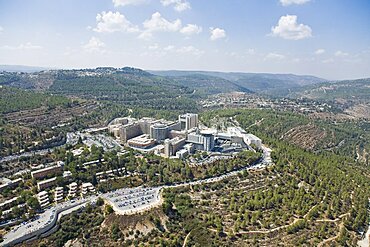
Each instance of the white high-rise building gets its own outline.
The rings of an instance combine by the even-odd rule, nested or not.
[[[189,113],[185,113],[187,114],[179,115],[179,119],[180,125],[182,130],[189,130],[193,128],[198,127],[198,114]]]

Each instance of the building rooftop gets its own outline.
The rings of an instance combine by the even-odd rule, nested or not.
[[[256,136],[252,134],[247,134],[245,135],[248,139],[252,140],[261,141],[261,139]]]
[[[133,138],[128,141],[129,145],[131,143],[136,144],[143,145],[143,146],[152,144],[154,140],[153,138],[152,140],[148,134],[144,134]]]
[[[31,174],[31,175],[35,175],[34,174],[47,171],[58,168],[62,168],[61,167],[60,165],[52,165],[54,166],[50,166],[39,170],[32,171]]]
[[[39,197],[42,197],[49,194],[45,191],[42,191],[37,194]]]
[[[55,177],[48,179],[38,182],[37,184],[40,185],[55,181],[57,178],[58,177]]]

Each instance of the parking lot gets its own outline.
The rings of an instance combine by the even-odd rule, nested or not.
[[[161,187],[150,188],[146,188],[138,187],[140,188],[127,189],[123,189],[117,190],[113,192],[107,193],[102,195],[103,198],[109,201],[117,213],[122,214],[128,214],[138,212],[142,210],[147,209],[156,205],[160,203],[160,198],[159,194]]]

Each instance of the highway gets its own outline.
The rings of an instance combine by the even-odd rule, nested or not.
[[[48,232],[56,225],[60,215],[65,215],[79,209],[89,203],[94,204],[99,196],[104,199],[106,203],[110,204],[116,213],[122,215],[134,214],[136,213],[145,211],[158,206],[162,204],[161,191],[166,188],[173,188],[192,185],[211,183],[217,182],[235,175],[245,170],[249,170],[262,169],[271,164],[271,150],[263,145],[262,144],[263,155],[259,162],[249,167],[247,167],[214,177],[200,180],[156,187],[147,187],[125,188],[102,194],[92,195],[82,199],[71,200],[49,208],[32,220],[28,222],[25,222],[11,230],[3,237],[4,241],[0,243],[0,246],[10,246],[39,236]]]

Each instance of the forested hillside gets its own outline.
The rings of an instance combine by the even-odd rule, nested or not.
[[[264,139],[273,137],[273,138],[286,141],[305,149],[318,153],[322,153],[329,152],[350,157],[354,160],[369,164],[370,160],[370,126],[368,122],[360,121],[344,121],[333,124],[332,122],[318,119],[312,119],[306,116],[300,114],[269,110],[218,110],[220,111],[206,112],[202,114],[202,121],[209,125],[218,125],[225,121],[232,125],[232,121],[228,118],[233,117],[242,126],[247,127],[247,131],[254,133]]]
[[[52,108],[58,106],[66,106],[72,103],[73,101],[63,96],[57,96],[49,94],[23,90],[9,87],[0,87],[0,112],[1,114],[23,110],[32,109],[37,108],[42,106]]]

